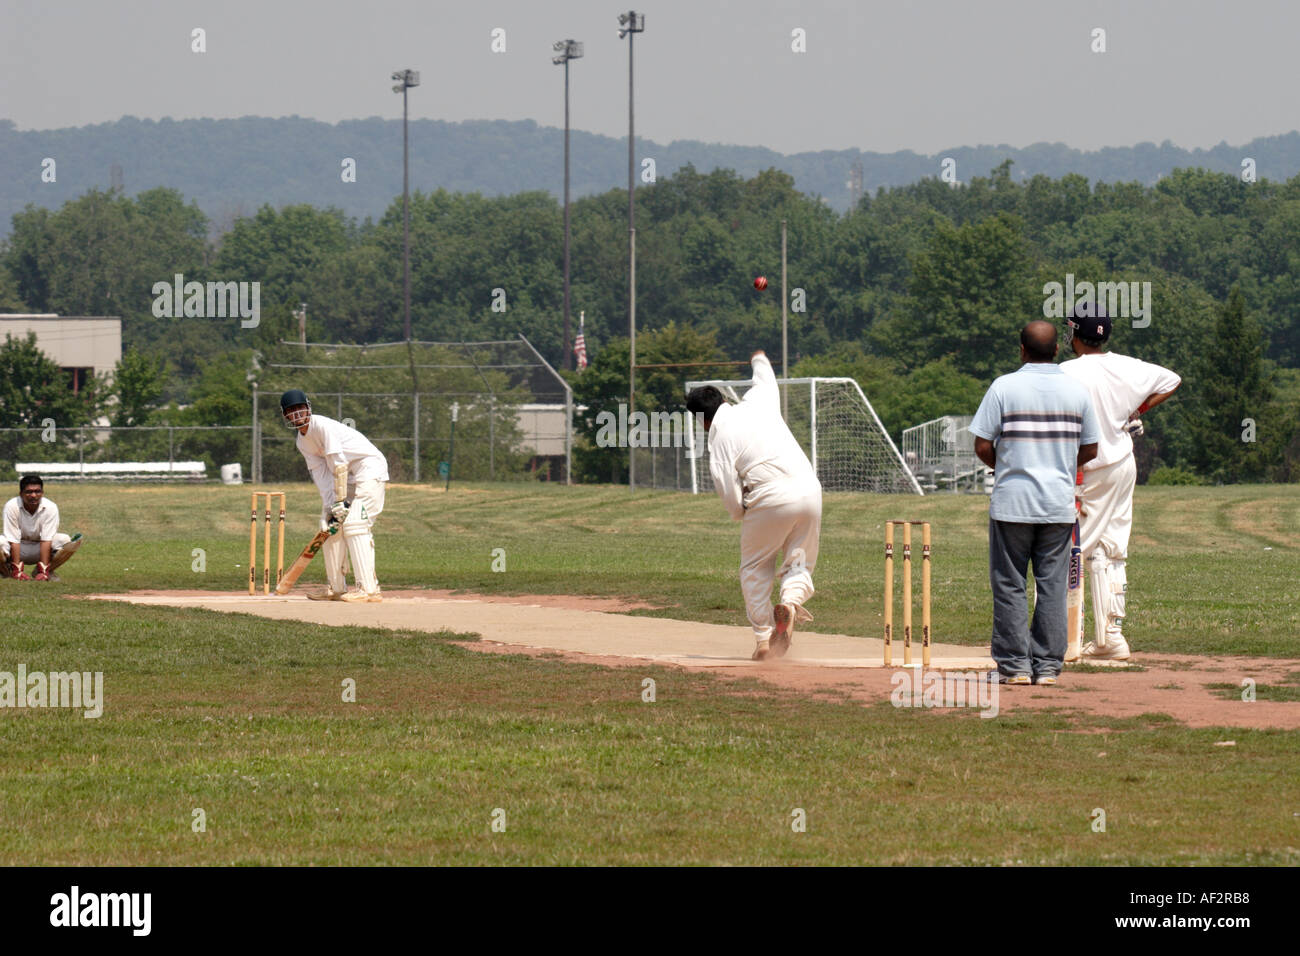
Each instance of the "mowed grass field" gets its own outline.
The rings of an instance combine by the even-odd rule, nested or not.
[[[473,636],[289,624],[246,616],[66,600],[66,596],[138,588],[246,588],[249,492],[217,486],[50,485],[67,530],[87,533],[87,543],[54,585],[0,581],[6,624],[0,669],[103,671],[106,703],[98,720],[65,710],[0,710],[0,863],[194,864],[535,863],[1027,863],[1300,863],[1298,734],[1278,731],[1189,730],[1157,712],[1128,720],[1022,711],[999,716],[868,706],[654,667],[608,669],[547,657],[483,654],[453,644]],[[439,489],[393,485],[376,535],[383,586],[618,596],[663,606],[643,613],[742,625],[737,573],[739,532],[714,497],[521,484]],[[1300,549],[1293,543],[1300,503],[1293,487],[1139,488],[1130,565],[1130,639],[1139,650],[1300,658]],[[875,636],[880,628],[882,521],[892,516],[933,521],[935,640],[986,644],[990,622],[986,548],[987,498],[827,496],[812,629]],[[315,530],[320,500],[310,485],[290,484],[286,565]],[[657,680],[656,702],[641,701],[642,678]],[[356,680],[356,703],[342,701],[342,682]],[[493,549],[505,549],[506,571],[492,572]],[[1106,832],[1093,832],[1094,809],[1106,810]],[[795,810],[806,814],[806,832],[792,829]],[[304,582],[319,587],[323,571],[312,568]],[[191,828],[199,808],[207,830]]]

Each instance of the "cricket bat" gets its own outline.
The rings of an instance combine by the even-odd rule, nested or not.
[[[1072,532],[1067,588],[1067,648],[1064,661],[1077,661],[1081,653],[1081,640],[1083,624],[1083,580],[1079,522],[1076,518]]]
[[[280,580],[275,589],[277,595],[286,594],[292,587],[331,535],[338,532],[338,524],[331,524],[328,529],[317,533],[311,540]]]

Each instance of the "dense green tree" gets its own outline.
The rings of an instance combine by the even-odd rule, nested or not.
[[[35,333],[23,338],[6,337],[0,348],[0,428],[45,428],[52,421],[56,429],[65,429],[89,423],[96,409],[96,396],[92,389],[74,393],[70,376],[37,347]]]
[[[117,364],[112,378],[111,395],[115,400],[110,407],[110,423],[117,428],[149,424],[151,415],[164,391],[166,373],[163,359],[146,356],[134,349],[127,349]]]
[[[1058,180],[1039,174],[1030,179],[1024,187],[1023,214],[1030,232],[1036,234],[1047,226],[1070,228],[1089,213],[1094,205],[1094,199],[1086,178],[1076,174],[1069,174]]]
[[[15,278],[21,298],[32,310],[70,315],[108,315],[122,318],[124,346],[166,358],[181,371],[188,371],[195,357],[221,347],[223,336],[207,319],[158,319],[152,313],[154,283],[171,282],[177,272],[192,280],[202,280],[206,253],[206,220],[201,212],[172,189],[154,189],[129,198],[116,191],[93,190],[52,212],[31,208],[14,217],[14,231],[4,255],[4,265]]]
[[[1275,401],[1272,373],[1263,357],[1262,337],[1256,324],[1247,315],[1241,291],[1234,286],[1215,323],[1216,348],[1203,350],[1196,368],[1195,383],[1186,419],[1191,439],[1187,458],[1199,472],[1217,481],[1233,483],[1261,479],[1281,463],[1282,454],[1297,424],[1284,422],[1284,411]]]
[[[575,480],[618,483],[627,481],[628,451],[627,447],[598,447],[597,440],[601,412],[619,416],[622,405],[630,415],[629,400],[629,340],[617,337],[592,354],[588,369],[568,375],[576,405],[573,468]],[[639,334],[637,340],[637,366],[722,361],[713,336],[671,323],[662,329]],[[636,410],[647,412],[683,412],[685,403],[684,382],[689,378],[727,377],[724,366],[642,369],[637,372]]]
[[[0,252],[0,312],[15,312],[20,313],[29,311],[20,294],[17,283],[12,273],[3,263],[4,255]]]
[[[48,312],[50,278],[47,273],[48,251],[52,238],[54,213],[49,209],[28,205],[23,211],[14,215],[12,222],[12,231],[4,249],[4,257],[7,270],[14,278],[19,298],[35,312]]]
[[[204,364],[200,378],[191,392],[192,403],[173,419],[175,424],[240,426],[249,424],[251,404],[251,383],[249,376],[251,361],[251,349],[241,349],[215,357]]]
[[[311,278],[316,269],[348,248],[348,225],[342,213],[335,209],[317,209],[308,205],[294,205],[277,210],[265,205],[252,217],[237,220],[232,230],[222,238],[215,264],[214,277],[226,281],[259,281],[262,304],[297,304],[303,300],[313,305]]]
[[[114,315],[133,318],[151,316],[154,282],[170,281],[177,271],[199,279],[205,254],[206,220],[195,206],[186,206],[178,193],[160,188],[130,199],[117,191],[93,190],[69,202],[48,217],[29,209],[29,214],[16,218],[9,265],[18,279],[21,294],[34,307],[66,315]]]
[[[402,318],[403,314],[401,263],[377,245],[367,243],[348,250],[323,262],[313,274],[311,298],[307,315],[307,341],[336,341],[354,343],[397,341],[403,338]]]
[[[1239,176],[1202,169],[1174,169],[1170,175],[1161,179],[1154,188],[1157,193],[1174,197],[1195,215],[1220,217],[1241,214],[1252,186],[1243,182]]]
[[[874,326],[870,340],[877,349],[913,368],[950,356],[956,369],[986,380],[1014,367],[1014,350],[1009,346],[1024,323],[1041,314],[1041,292],[1033,288],[1031,262],[1016,218],[1001,214],[984,222],[957,227],[941,223],[924,251],[914,258],[908,296],[897,314]]]

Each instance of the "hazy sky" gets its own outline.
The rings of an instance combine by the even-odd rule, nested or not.
[[[848,148],[931,153],[950,146],[1055,141],[1086,149],[1168,139],[1185,148],[1239,142],[1300,128],[1294,48],[1300,33],[1298,0],[895,0],[884,2],[740,0],[646,0],[646,28],[635,43],[637,134],[663,143],[683,139],[765,146],[784,152]],[[300,115],[326,121],[402,114],[388,74],[406,66],[421,71],[423,85],[411,93],[412,118],[534,120],[543,125],[563,125],[563,69],[550,64],[552,42],[568,36],[586,42],[586,57],[571,64],[573,127],[614,136],[626,135],[628,42],[617,38],[619,4],[594,0],[360,0],[139,0],[0,0],[0,115],[27,130],[108,122],[125,115],[178,118]],[[206,29],[207,53],[190,52],[190,31]],[[1091,30],[1107,30],[1107,53],[1090,52]],[[806,30],[807,53],[791,52],[791,30]],[[491,30],[505,29],[507,52],[491,53]]]

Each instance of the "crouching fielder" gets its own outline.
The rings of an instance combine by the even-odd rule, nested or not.
[[[53,501],[44,497],[43,481],[39,475],[24,475],[19,482],[19,495],[6,503],[3,508],[3,536],[0,540],[0,576],[21,580],[49,581],[58,579],[52,573],[75,553],[83,540],[80,534],[73,537],[59,531],[60,512]],[[36,564],[34,579],[24,572],[24,564]]]
[[[711,477],[731,518],[742,521],[740,578],[747,611],[756,638],[755,660],[783,656],[789,648],[796,621],[813,619],[803,606],[815,594],[812,576],[818,555],[822,501],[821,488],[814,469],[781,416],[778,387],[771,364],[761,349],[751,357],[753,385],[739,404],[730,405],[712,385],[696,388],[687,397],[688,411],[702,415],[708,438]],[[773,577],[780,578],[780,604],[772,606]],[[782,555],[778,572],[777,553]]]
[[[329,587],[324,595],[313,595],[313,599],[378,602],[382,600],[376,574],[374,541],[371,530],[384,505],[385,485],[389,478],[386,460],[376,447],[358,431],[338,421],[312,413],[307,396],[301,390],[291,389],[281,396],[281,409],[288,426],[298,431],[296,443],[322,496],[321,531],[334,521],[340,524],[339,533],[330,537],[322,547]],[[350,559],[357,590],[347,592],[344,562],[345,554]]]

